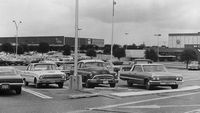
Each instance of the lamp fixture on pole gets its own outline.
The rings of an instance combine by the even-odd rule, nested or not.
[[[15,41],[16,45],[15,43],[16,48],[15,53],[16,51],[16,57],[18,53],[18,42],[19,44],[18,39],[18,34],[19,30],[18,32],[19,28],[19,24],[23,23],[22,22],[22,21],[17,22],[14,20],[12,21],[14,22],[16,29],[16,37],[15,35],[16,39],[16,43]]]
[[[158,60],[157,60],[159,63],[159,36],[160,38],[161,34],[154,34],[154,36],[157,36],[157,50]]]

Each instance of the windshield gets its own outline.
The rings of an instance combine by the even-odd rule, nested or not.
[[[198,64],[198,61],[191,61],[190,65],[191,64]]]
[[[145,65],[143,66],[144,72],[166,72],[167,71],[165,67],[162,65]]]
[[[56,68],[57,70],[56,65],[50,64],[38,64],[40,65],[35,65],[34,69],[35,71],[48,70],[56,70]]]
[[[0,68],[0,76],[14,75],[16,75],[16,73],[15,69],[7,68]]]
[[[104,67],[104,63],[102,62],[87,62],[86,64],[85,62],[85,67]]]

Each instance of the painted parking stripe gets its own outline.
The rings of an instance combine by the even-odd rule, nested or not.
[[[171,98],[180,97],[187,96],[191,95],[200,94],[200,92],[195,92],[193,93],[189,93],[177,95],[168,96],[164,97],[155,98],[143,100],[131,102],[124,103],[118,104],[108,105],[99,107],[89,108],[87,109],[90,110],[104,110],[105,109],[117,107],[124,106],[128,105],[141,103],[146,102],[154,101],[158,100],[162,100]]]
[[[150,91],[146,91],[134,92],[123,92],[115,93],[111,93],[111,95],[121,97],[135,96],[142,95],[154,94],[165,93],[171,92],[186,91],[191,90],[200,89],[200,86],[188,86],[190,87],[186,87],[178,89],[163,90]]]
[[[123,106],[118,108],[127,108],[132,109],[130,108],[134,109],[137,108],[138,109],[142,109],[146,108],[153,109],[168,108],[173,108],[182,107],[186,108],[184,107],[200,107],[200,105],[198,104],[194,104],[196,105],[151,105],[137,106]]]
[[[184,113],[200,113],[200,109],[197,109],[190,111]]]
[[[52,99],[52,97],[42,94],[38,92],[36,92],[32,90],[24,88],[21,89],[26,92],[34,95],[41,98],[46,99]]]

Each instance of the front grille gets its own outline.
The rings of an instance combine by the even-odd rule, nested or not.
[[[42,78],[45,79],[61,79],[62,77],[62,75],[46,75]]]
[[[158,78],[161,80],[176,80],[177,77],[171,77],[167,76],[163,76]]]
[[[23,80],[21,79],[0,79],[0,83],[23,83]]]
[[[112,76],[95,76],[94,79],[100,79],[105,80],[114,79],[114,77]]]

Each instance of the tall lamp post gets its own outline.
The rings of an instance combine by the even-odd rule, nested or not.
[[[157,37],[157,50],[158,60],[159,62],[159,37],[162,35],[160,34],[155,34],[153,35]]]
[[[20,23],[21,25],[22,21],[17,22],[14,20],[12,21],[14,22],[16,29],[16,52],[15,50],[16,54],[17,57],[18,51],[18,35],[19,25]]]
[[[128,33],[125,33],[125,34],[127,38]],[[127,49],[127,44],[125,50],[126,52]]]
[[[114,5],[116,5],[116,4],[115,0],[113,0],[112,13],[112,28],[111,41],[111,54],[110,59],[112,63],[113,50],[113,43],[114,29]]]
[[[75,46],[74,51],[75,49],[74,58],[75,56],[74,63],[74,75],[72,76],[70,76],[70,82],[69,89],[72,90],[78,90],[82,89],[82,78],[80,75],[79,77],[77,71],[78,65],[77,67],[78,61],[78,30],[79,32],[78,23],[78,15],[79,11],[78,13],[79,5],[79,0],[76,0],[75,7]]]

